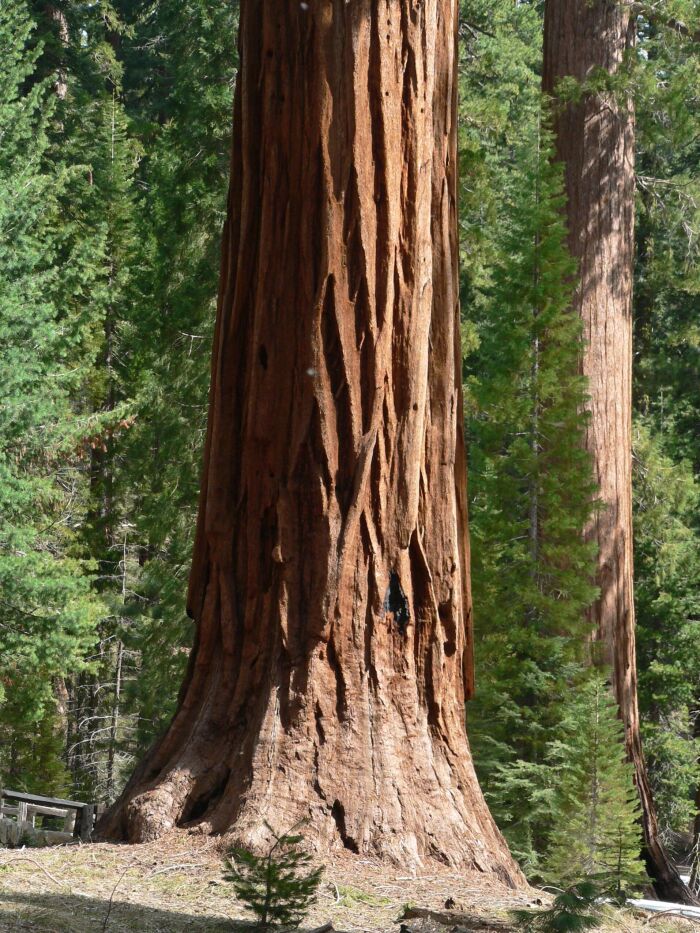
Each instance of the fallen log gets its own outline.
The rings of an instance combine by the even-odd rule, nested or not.
[[[486,933],[486,931],[512,931],[512,923],[508,921],[482,917],[454,910],[435,910],[418,907],[406,907],[397,922],[414,919],[421,920],[426,920],[457,930],[461,933]],[[409,926],[403,925],[407,933],[411,933]]]

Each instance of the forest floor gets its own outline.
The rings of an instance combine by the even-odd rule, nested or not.
[[[0,931],[49,931],[55,933],[162,933],[251,931],[253,926],[222,876],[221,841],[175,832],[158,842],[134,846],[103,844],[73,845],[40,849],[0,849]],[[407,907],[414,917],[403,921],[406,933],[492,933],[514,929],[508,911],[548,901],[547,895],[533,889],[515,892],[480,874],[458,872],[434,864],[414,875],[344,853],[326,862],[318,901],[302,930],[311,930],[331,921],[335,930],[350,933],[401,933],[399,917]],[[610,933],[667,933],[698,928],[699,923],[629,911],[612,913],[603,929]],[[414,916],[423,912],[434,911],[433,916]]]

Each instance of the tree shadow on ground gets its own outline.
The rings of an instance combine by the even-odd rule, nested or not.
[[[43,931],[47,933],[108,933],[181,933],[188,930],[197,933],[250,933],[256,928],[254,923],[222,917],[197,915],[188,911],[166,910],[114,899],[110,911],[109,896],[101,898],[71,894],[24,893],[4,890],[0,886],[0,931]]]

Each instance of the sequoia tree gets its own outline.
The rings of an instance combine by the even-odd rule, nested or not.
[[[240,7],[240,68],[235,99],[231,183],[224,235],[204,471],[189,596],[197,636],[172,725],[137,769],[121,798],[100,824],[102,834],[134,841],[154,838],[174,825],[197,825],[204,832],[231,831],[241,843],[255,847],[264,841],[266,819],[277,832],[308,816],[308,840],[320,851],[336,847],[404,861],[428,856],[493,872],[516,884],[521,878],[485,804],[474,773],[464,727],[464,702],[472,687],[472,638],[462,421],[456,214],[456,0],[242,0]]]
[[[553,99],[557,159],[564,163],[570,250],[579,265],[574,307],[583,321],[585,343],[581,369],[589,381],[590,417],[585,443],[592,457],[602,505],[588,526],[587,537],[597,543],[599,597],[589,613],[595,637],[601,644],[601,656],[611,665],[614,690],[624,723],[628,757],[635,765],[635,780],[640,797],[648,868],[660,895],[675,900],[688,899],[688,893],[661,845],[657,818],[646,773],[640,739],[635,648],[632,533],[632,300],[635,170],[634,104],[624,89],[624,69],[635,40],[635,16],[629,0],[549,0],[545,5],[543,88]]]

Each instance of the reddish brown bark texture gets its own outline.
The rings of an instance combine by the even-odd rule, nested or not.
[[[602,507],[586,531],[597,544],[600,597],[589,614],[604,660],[612,666],[614,688],[626,729],[627,752],[634,765],[642,809],[648,866],[660,893],[678,901],[688,893],[668,859],[659,839],[659,828],[644,763],[640,737],[636,671],[632,518],[632,293],[634,233],[635,140],[633,103],[608,92],[589,92],[577,103],[554,102],[554,122],[557,158],[564,163],[570,250],[579,263],[580,282],[573,303],[583,322],[586,343],[581,366],[589,381],[591,419],[585,441],[594,463]],[[546,0],[545,15],[543,89],[556,100],[560,79],[571,76],[582,82],[618,72],[635,39],[635,20],[630,3],[617,0]]]
[[[205,468],[189,599],[198,634],[180,704],[169,731],[143,763],[103,825],[103,832],[133,840],[151,838],[175,824],[200,824],[207,832],[232,830],[243,843],[255,845],[264,837],[263,818],[282,830],[308,815],[307,836],[321,852],[337,846],[406,862],[428,856],[521,880],[486,806],[474,773],[464,727],[464,702],[472,681],[469,558],[466,528],[456,236],[456,0],[241,0],[241,67],[236,94],[231,192],[224,241]]]

